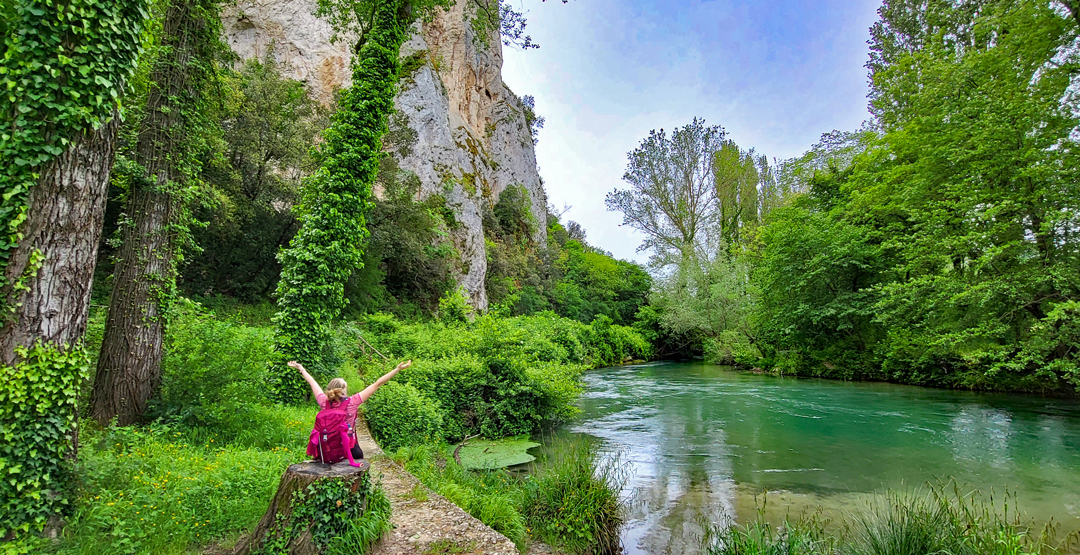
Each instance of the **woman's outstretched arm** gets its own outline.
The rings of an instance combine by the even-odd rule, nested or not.
[[[288,366],[298,370],[305,381],[307,382],[311,389],[313,396],[317,399],[319,395],[324,394],[324,393],[319,384],[310,375],[298,361],[289,361]]]
[[[392,370],[378,379],[377,381],[370,385],[359,393],[362,402],[366,402],[379,388],[391,379],[400,371],[411,366],[411,360],[408,360],[399,364]]]

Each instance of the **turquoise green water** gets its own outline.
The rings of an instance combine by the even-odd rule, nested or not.
[[[623,539],[627,553],[696,553],[704,522],[746,521],[762,508],[770,519],[820,510],[828,516],[862,509],[886,488],[910,490],[928,482],[950,478],[1000,500],[1004,491],[1012,492],[1020,506],[1032,519],[1057,521],[1064,532],[1080,529],[1080,405],[1077,401],[945,391],[895,385],[780,378],[735,372],[712,364],[662,363],[587,372],[579,417],[557,429],[556,436],[590,436],[600,441],[605,455],[620,453],[630,472],[625,493],[632,506]]]

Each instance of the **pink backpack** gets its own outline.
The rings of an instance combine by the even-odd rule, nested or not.
[[[325,464],[332,464],[343,460],[347,458],[352,466],[360,466],[353,459],[350,449],[352,445],[352,439],[348,433],[349,427],[348,422],[347,407],[348,401],[346,400],[323,409],[317,414],[314,427],[309,438],[307,449],[307,455]]]

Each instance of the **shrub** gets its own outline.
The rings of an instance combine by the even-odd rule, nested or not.
[[[588,327],[588,332],[586,336],[586,343],[594,366],[608,366],[621,364],[624,360],[636,358],[646,359],[651,357],[651,345],[633,328],[614,325],[611,318],[601,315],[596,318]]]
[[[446,439],[455,440],[478,433],[491,438],[535,432],[543,422],[564,420],[576,413],[573,403],[580,391],[580,375],[587,367],[620,362],[626,357],[648,357],[649,345],[637,330],[613,324],[603,316],[590,326],[548,312],[532,316],[508,318],[486,314],[468,322],[462,321],[406,324],[386,315],[369,315],[361,325],[365,338],[384,354],[396,358],[412,358],[415,364],[396,380],[410,384],[430,399],[438,401],[443,412],[443,429]],[[378,435],[378,424],[372,422],[372,429]]]
[[[399,375],[400,379],[422,392],[425,396],[438,402],[443,411],[443,432],[446,438],[459,439],[472,434],[479,428],[481,416],[479,404],[482,400],[480,396],[487,383],[488,370],[485,363],[478,357],[469,353],[433,360],[416,361],[413,366]]]
[[[182,300],[176,304],[169,329],[167,350],[162,367],[162,385],[153,412],[153,416],[166,416],[180,421],[187,425],[222,425],[231,428],[237,420],[249,420],[254,405],[264,403],[268,393],[265,388],[267,363],[273,355],[273,338],[271,329],[249,327],[230,320],[221,320],[191,301]]]
[[[438,402],[428,398],[411,384],[391,382],[380,388],[378,393],[364,404],[364,412],[373,433],[384,450],[393,451],[401,447],[439,440],[442,436],[443,417]]]
[[[567,552],[579,554],[613,554],[621,552],[619,531],[624,521],[626,508],[619,496],[627,477],[626,468],[617,457],[601,459],[593,446],[583,442],[574,442],[561,449],[552,465],[538,476],[526,482],[523,512],[537,537],[552,545],[558,545]]]
[[[438,301],[439,307],[438,314],[441,321],[448,324],[467,322],[472,319],[474,311],[465,296],[463,291],[460,287],[452,292],[449,292]]]
[[[703,343],[705,359],[710,362],[717,364],[730,365],[735,364],[750,365],[759,363],[762,357],[761,353],[745,334],[737,330],[725,330],[716,337],[705,339]]]

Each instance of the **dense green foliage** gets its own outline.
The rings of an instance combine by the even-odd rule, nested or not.
[[[458,464],[450,455],[451,449],[445,446],[427,445],[399,450],[393,457],[426,485],[509,538],[521,548],[533,540],[541,540],[562,552],[576,555],[617,553],[620,545],[619,531],[626,511],[625,503],[619,497],[626,478],[625,469],[617,459],[602,459],[590,443],[564,446],[561,454],[532,466],[530,474],[523,476],[504,471],[470,471]]]
[[[433,314],[443,293],[455,288],[450,269],[458,254],[448,236],[451,226],[457,225],[442,196],[434,195],[420,200],[420,179],[414,174],[400,169],[396,160],[410,155],[417,136],[397,112],[391,117],[390,128],[385,140],[393,155],[382,158],[376,185],[381,191],[367,219],[370,236],[364,252],[364,266],[353,274],[346,291],[354,313],[389,311],[405,316],[419,316]]]
[[[1033,555],[1058,552],[1061,547],[1054,540],[1052,530],[1048,528],[1039,529],[1031,523],[1022,521],[1017,510],[1006,505],[1002,508],[970,494],[963,494],[955,485],[950,488],[940,487],[909,494],[890,494],[864,512],[846,517],[841,522],[831,522],[812,516],[776,527],[761,518],[744,526],[714,527],[705,537],[705,554],[716,555],[923,555],[930,553],[947,553],[961,555]]]
[[[885,5],[872,42],[872,108],[882,128],[845,169],[815,171],[804,199],[779,214],[764,235],[760,277],[763,339],[776,347],[772,360],[784,368],[821,375],[877,378],[940,386],[1065,391],[1080,383],[1076,354],[1080,338],[1073,323],[1080,298],[1080,245],[1077,241],[1076,126],[1067,48],[1077,36],[1076,20],[1038,2],[989,2],[975,14],[962,7]],[[917,15],[956,30],[956,35],[940,35],[911,20]]]
[[[256,407],[264,401],[267,376],[266,361],[271,360],[273,353],[273,334],[269,328],[248,326],[233,319],[220,319],[193,302],[183,301],[174,304],[170,318],[173,323],[167,338],[168,356],[164,359],[162,385],[149,415],[156,418],[162,417],[192,426],[212,426],[220,430],[237,430],[254,416]],[[229,356],[221,357],[221,352],[228,352]]]
[[[615,259],[610,254],[588,244],[584,232],[578,224],[571,221],[565,227],[556,215],[549,215],[546,225],[547,245],[542,247],[533,240],[537,224],[531,216],[529,199],[523,187],[509,187],[501,194],[497,203],[484,216],[488,269],[486,285],[490,302],[500,311],[515,315],[533,314],[541,311],[550,310],[561,316],[587,323],[602,315],[621,325],[630,325],[635,321],[637,311],[645,303],[652,280],[651,276],[637,264]]]
[[[14,368],[4,368],[0,375],[0,457],[0,510],[0,538],[14,531],[21,532],[42,527],[50,516],[70,509],[69,486],[72,470],[66,459],[71,450],[70,435],[74,428],[79,387],[89,376],[88,354],[80,347],[61,351],[40,342],[31,349],[17,348],[17,354],[23,362]]]
[[[602,318],[588,325],[547,313],[513,318],[483,315],[473,321],[406,323],[383,313],[362,318],[354,330],[382,354],[393,359],[412,358],[414,365],[394,379],[407,385],[393,391],[383,400],[373,401],[371,430],[380,442],[401,446],[443,439],[456,440],[477,434],[495,438],[535,432],[546,421],[560,421],[572,415],[581,372],[588,368],[617,364],[628,358],[648,358],[651,346],[632,328],[614,325]],[[406,412],[395,415],[388,410],[395,407]],[[416,422],[407,424],[408,415],[416,415]],[[368,379],[377,378],[378,371],[369,371]],[[435,418],[430,408],[434,408],[442,418]],[[442,435],[429,435],[438,428]]]
[[[222,95],[220,106],[212,115],[222,132],[221,153],[205,166],[201,177],[212,187],[213,194],[194,215],[207,224],[191,230],[194,243],[204,248],[186,256],[179,286],[186,294],[201,296],[222,295],[248,303],[267,299],[276,287],[280,266],[276,259],[277,252],[295,235],[298,223],[290,208],[298,201],[301,178],[314,166],[310,149],[325,124],[324,110],[311,97],[303,83],[282,77],[280,68],[270,53],[262,60],[248,59],[237,71],[223,70],[218,88]]]
[[[367,402],[364,407],[364,414],[372,430],[379,430],[377,437],[381,446],[388,451],[393,451],[405,445],[417,443],[434,441],[442,437],[443,412],[437,401],[432,401],[410,384],[394,383],[387,384],[380,389],[380,394]]]

